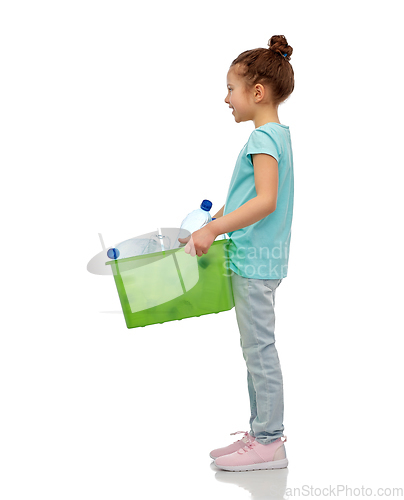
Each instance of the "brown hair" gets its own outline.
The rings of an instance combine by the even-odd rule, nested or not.
[[[294,88],[294,74],[293,69],[289,61],[294,49],[288,44],[286,38],[282,35],[271,36],[271,38],[268,43],[269,48],[259,48],[243,52],[232,62],[231,67],[237,65],[237,72],[245,79],[247,86],[252,86],[258,83],[269,85],[272,91],[273,102],[276,106],[289,97]]]

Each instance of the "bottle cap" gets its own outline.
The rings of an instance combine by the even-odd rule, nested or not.
[[[201,204],[200,208],[206,211],[208,211],[210,210],[212,206],[212,202],[208,200],[203,200]]]
[[[107,255],[110,259],[114,259],[114,260],[118,258],[120,254],[119,250],[116,248],[111,248],[107,251]]]

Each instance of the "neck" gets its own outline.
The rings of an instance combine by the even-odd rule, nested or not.
[[[270,122],[280,123],[278,112],[278,107],[272,106],[266,106],[259,109],[253,119],[254,124],[255,128],[257,128]]]

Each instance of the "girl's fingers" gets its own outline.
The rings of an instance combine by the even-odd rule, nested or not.
[[[191,235],[190,239],[184,249],[185,253],[190,254],[193,258],[196,254],[196,252],[192,237]]]
[[[178,241],[181,243],[186,243],[190,240],[191,236],[184,238],[178,238]]]

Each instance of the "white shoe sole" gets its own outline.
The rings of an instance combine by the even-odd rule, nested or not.
[[[275,461],[265,462],[257,464],[246,465],[236,466],[229,466],[217,465],[215,461],[216,467],[228,471],[235,472],[239,472],[257,470],[261,470],[280,469],[288,467],[288,459],[286,458],[281,460]]]

